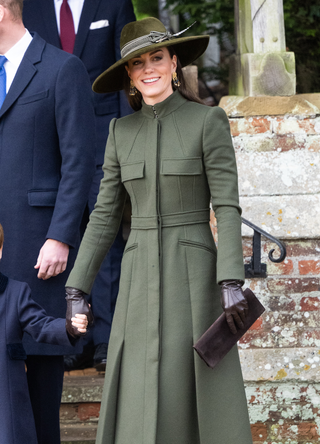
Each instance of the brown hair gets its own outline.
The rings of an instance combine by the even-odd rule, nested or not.
[[[176,70],[177,76],[181,84],[179,87],[176,87],[172,80],[172,85],[173,91],[178,89],[181,95],[189,101],[198,103],[203,104],[203,102],[193,91],[188,88],[179,59],[173,47],[171,46],[167,48],[172,59],[175,54],[177,57],[177,68]],[[134,111],[140,110],[142,106],[142,95],[138,89],[134,96],[129,96],[130,84],[130,79],[126,72],[124,75],[124,90],[130,105]]]
[[[12,16],[13,20],[22,20],[23,2],[23,0],[0,0],[0,4],[2,5],[10,11]]]
[[[4,240],[4,233],[2,225],[0,223],[0,249],[2,248]]]

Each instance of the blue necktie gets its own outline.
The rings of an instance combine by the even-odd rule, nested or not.
[[[7,60],[5,56],[0,56],[0,109],[6,97],[6,72],[4,66],[3,67],[4,64]]]

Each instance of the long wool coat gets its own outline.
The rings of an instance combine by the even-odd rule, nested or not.
[[[193,350],[192,345],[221,313],[218,282],[227,279],[244,279],[242,255],[236,164],[227,117],[222,109],[208,107],[185,100],[177,91],[164,101],[153,106],[144,105],[139,112],[112,122],[105,155],[104,174],[97,203],[84,237],[75,266],[66,284],[89,293],[96,274],[117,230],[127,190],[132,203],[132,229],[123,257],[119,294],[110,339],[104,391],[97,438],[99,444],[252,444],[242,375],[236,346],[214,370],[209,369]],[[218,223],[218,254],[209,226],[209,210],[210,196]]]

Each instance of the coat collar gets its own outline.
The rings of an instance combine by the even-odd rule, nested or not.
[[[179,92],[175,91],[166,99],[162,102],[158,103],[154,105],[148,105],[142,100],[142,106],[141,111],[144,116],[150,118],[154,119],[156,114],[160,119],[171,113],[175,111],[188,101],[188,100],[181,96]]]
[[[37,69],[35,65],[41,61],[42,55],[46,42],[36,33],[34,33],[32,42],[30,44],[23,58],[15,76],[11,86],[1,108],[0,113],[0,119],[3,115],[13,104],[25,89],[32,79],[36,73]]]
[[[7,286],[8,282],[8,278],[0,272],[0,294],[4,292]]]

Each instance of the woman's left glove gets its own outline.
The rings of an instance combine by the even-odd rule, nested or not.
[[[237,326],[240,329],[244,327],[244,323],[248,312],[248,304],[244,296],[242,289],[243,282],[238,280],[227,280],[220,283],[221,289],[221,304],[225,312],[227,321],[230,329],[233,334],[236,334],[237,330]]]
[[[66,299],[67,303],[66,320],[66,329],[69,334],[74,338],[85,335],[85,333],[81,333],[77,328],[72,325],[71,318],[75,316],[75,314],[86,314],[88,322],[88,327],[93,326],[93,315],[90,307],[85,297],[86,295],[84,292],[78,289],[70,287],[66,287]]]

